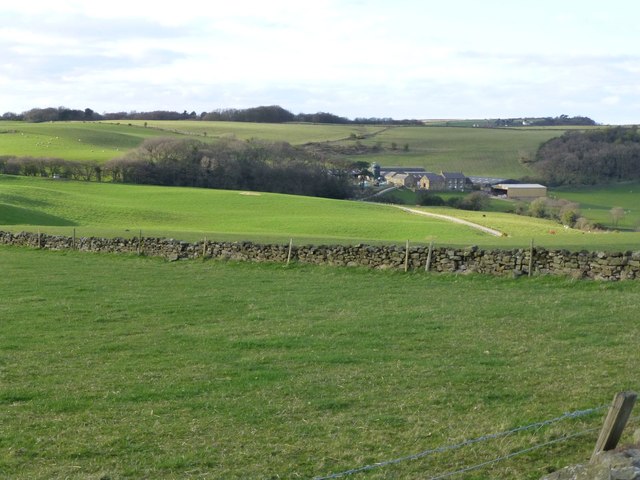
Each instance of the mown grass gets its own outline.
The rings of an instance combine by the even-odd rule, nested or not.
[[[446,221],[407,213],[386,205],[264,193],[182,188],[65,181],[28,177],[0,176],[0,228],[9,231],[34,231],[71,236],[74,230],[77,236],[131,237],[141,234],[147,237],[167,237],[190,241],[204,239],[287,243],[292,237],[297,244],[362,243],[404,243],[407,239],[413,243],[462,246],[475,245],[487,248],[527,247],[533,237],[537,245],[552,248],[622,250],[637,250],[640,243],[640,232],[611,233],[587,233],[572,229],[565,229],[556,222],[498,212],[469,212],[441,207],[425,207],[425,211],[455,216],[504,232],[505,236],[495,237],[471,228]]]
[[[560,415],[564,412],[607,404],[616,391],[638,389],[637,342],[640,330],[636,317],[640,288],[636,282],[607,283],[579,282],[556,278],[514,279],[397,273],[334,268],[207,262],[166,262],[148,258],[39,251],[4,247],[0,251],[2,301],[0,305],[0,477],[17,479],[76,478],[223,478],[228,479],[311,478],[409,454]],[[564,435],[599,426],[604,413],[471,448],[367,472],[366,478],[419,478],[481,462]],[[484,469],[463,478],[537,479],[546,472],[589,458],[598,431]]]

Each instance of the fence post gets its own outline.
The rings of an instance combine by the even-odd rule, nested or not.
[[[433,241],[431,241],[429,245],[427,258],[425,266],[425,272],[429,272],[431,264],[432,259],[433,245]]]
[[[406,243],[406,250],[404,264],[404,272],[406,273],[408,270],[409,250],[409,240],[407,240]]]
[[[291,259],[292,251],[292,246],[293,240],[291,237],[290,240],[288,251],[287,260],[286,264],[289,265]]]
[[[533,261],[534,245],[534,241],[532,237],[530,245],[530,256],[529,261],[528,276],[531,277],[532,275]]]
[[[611,405],[599,436],[593,453],[590,462],[594,462],[599,453],[613,449],[616,447],[628,420],[638,395],[634,392],[621,392],[615,396]]]
[[[137,251],[137,255],[140,256],[142,251],[142,232],[140,228],[139,233]]]
[[[72,246],[72,249],[75,250],[76,244],[76,228],[73,228]]]
[[[41,234],[40,229],[38,229],[37,238],[37,248],[39,249],[43,248],[41,246]]]
[[[207,238],[205,235],[203,243],[203,247],[202,256],[203,260],[205,259],[207,250]]]

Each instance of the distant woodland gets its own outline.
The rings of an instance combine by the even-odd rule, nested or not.
[[[282,142],[266,142],[255,140],[224,139],[213,144],[190,139],[155,137],[144,141],[139,147],[120,157],[101,164],[97,162],[65,161],[61,159],[5,156],[0,158],[0,173],[20,175],[68,178],[87,181],[108,181],[135,184],[143,184],[273,192],[342,199],[352,196],[354,187],[353,176],[353,165],[348,162],[319,156],[316,152]]]
[[[162,110],[147,112],[117,112],[100,114],[89,108],[82,110],[69,109],[64,107],[52,108],[35,108],[19,114],[7,112],[2,115],[2,120],[24,121],[29,122],[70,121],[127,120],[191,120],[271,123],[301,122],[335,124],[382,124],[405,125],[422,125],[421,120],[395,120],[391,118],[357,118],[353,120],[325,112],[319,112],[311,114],[303,113],[295,114],[279,106],[261,106],[247,109],[219,109],[214,111],[197,113],[184,111],[180,113],[175,111],[166,111]]]
[[[549,140],[540,147],[531,165],[541,179],[551,185],[573,184],[580,185],[636,180],[640,180],[640,133],[637,128],[616,127],[587,131],[569,131],[559,137]]]

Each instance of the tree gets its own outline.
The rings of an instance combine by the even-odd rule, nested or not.
[[[562,224],[571,227],[573,227],[580,216],[578,205],[573,203],[569,203],[562,206],[559,213],[559,217]]]
[[[609,212],[615,227],[617,228],[619,221],[625,216],[625,212],[623,208],[621,207],[613,207]]]
[[[548,202],[546,198],[540,197],[532,201],[529,206],[529,214],[534,217],[541,218],[546,218],[548,215]]]

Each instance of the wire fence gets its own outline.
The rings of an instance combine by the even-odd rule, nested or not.
[[[557,417],[550,419],[518,427],[505,431],[489,434],[466,440],[462,442],[426,450],[418,453],[359,467],[324,476],[317,477],[313,480],[328,480],[340,478],[355,474],[423,458],[440,453],[461,449],[476,444],[509,436],[521,432],[532,430],[539,430],[548,426],[570,419],[588,416],[606,409],[609,405],[602,405],[593,408],[565,413]],[[558,438],[529,447],[486,461],[429,477],[428,480],[437,480],[483,468],[538,449],[585,435],[600,430],[599,426],[568,435],[564,435]],[[634,417],[631,421],[640,417]]]

